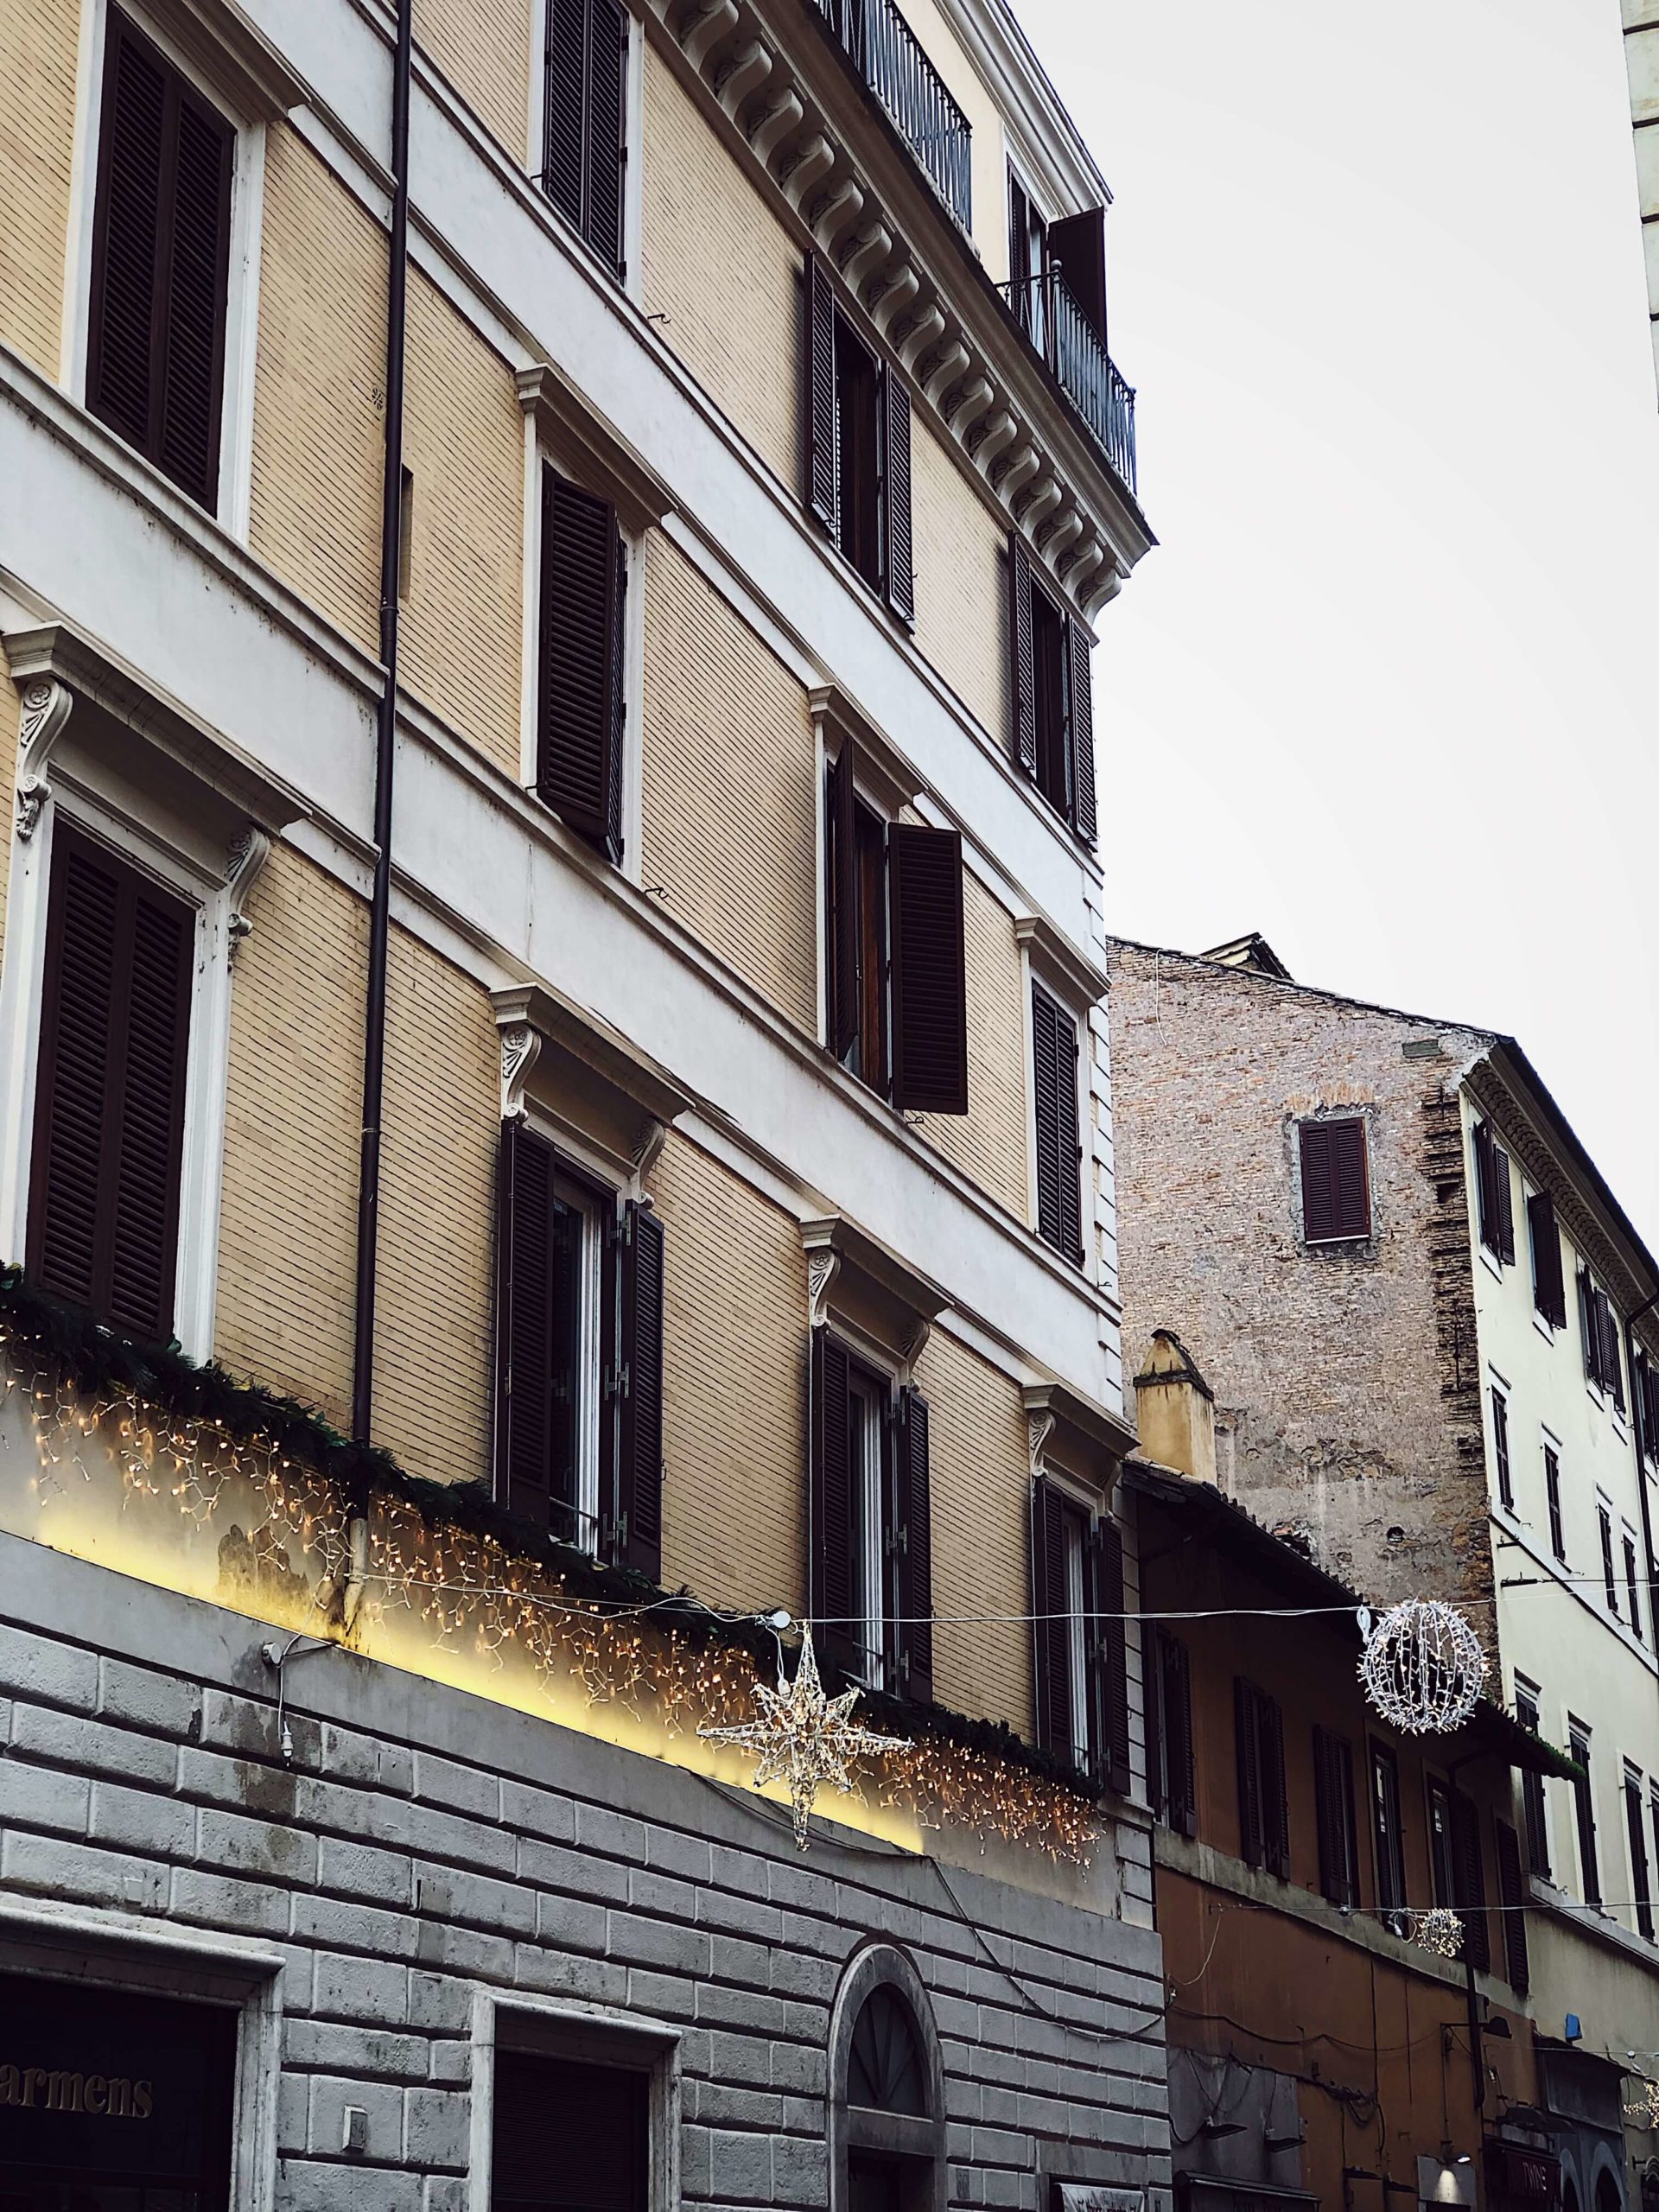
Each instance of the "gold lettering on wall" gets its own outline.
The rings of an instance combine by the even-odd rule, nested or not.
[[[153,2084],[149,2081],[0,2063],[0,2107],[146,2120],[154,2115]]]

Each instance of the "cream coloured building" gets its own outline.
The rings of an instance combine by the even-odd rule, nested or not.
[[[1659,377],[1659,12],[1649,0],[1622,0],[1624,48],[1635,136],[1637,176],[1647,276],[1649,314],[1655,336],[1656,374]]]
[[[1151,540],[1135,497],[1133,397],[1106,352],[1103,180],[1002,0],[22,0],[0,15],[0,639],[1,1241],[8,1393],[0,1492],[0,2020],[33,2019],[38,2050],[0,2052],[0,2169],[192,2190],[202,2205],[606,2203],[1048,2203],[1051,2186],[1108,2185],[1155,2203],[1169,2173],[1135,1642],[1134,1535],[1112,1509],[1125,1446],[1090,669],[1096,626]],[[903,1754],[819,1796],[804,1859],[744,1753],[696,1732],[741,1719],[783,1657],[767,1618],[804,1620]],[[542,2187],[578,2140],[600,2144],[586,2196]]]

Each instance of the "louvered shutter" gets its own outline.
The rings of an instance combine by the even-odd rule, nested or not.
[[[1065,1505],[1054,1485],[1039,1476],[1032,1485],[1032,1536],[1034,1704],[1038,1741],[1046,1747],[1068,1758],[1072,1755],[1069,1611]]]
[[[1508,1154],[1493,1142],[1490,1151],[1494,1177],[1494,1224],[1497,1240],[1493,1249],[1504,1263],[1514,1263],[1515,1246],[1510,1164]]]
[[[918,1703],[933,1701],[933,1649],[931,1542],[931,1534],[929,1417],[928,1402],[914,1386],[906,1386],[899,1394],[894,1442],[894,1481],[897,1526],[894,1532],[901,1569],[896,1582],[899,1596],[898,1643],[905,1694]]]
[[[1257,1693],[1247,1681],[1235,1677],[1235,1721],[1241,1847],[1239,1854],[1249,1866],[1260,1867],[1263,1863],[1264,1851],[1261,1748]]]
[[[1094,851],[1097,837],[1090,647],[1086,633],[1075,618],[1067,618],[1066,627],[1070,663],[1070,741],[1072,766],[1073,825],[1080,840]]]
[[[1464,1954],[1478,1972],[1490,1968],[1491,1952],[1478,1816],[1474,1802],[1460,1792],[1453,1795],[1452,1804],[1452,1859],[1457,1891],[1456,1900],[1465,1932]]]
[[[1031,563],[1017,534],[1010,537],[1008,552],[1011,714],[1014,758],[1020,770],[1034,779],[1037,761],[1035,661]]]
[[[825,1624],[817,1637],[821,1655],[842,1672],[856,1669],[861,1641],[850,1625],[855,1611],[853,1584],[853,1446],[849,1356],[846,1346],[824,1326],[811,1330],[810,1494],[811,1522],[809,1571],[811,1610],[814,1618]]]
[[[176,162],[158,460],[165,474],[210,512],[215,507],[220,438],[233,137],[230,125],[182,91],[178,104]]]
[[[1325,1122],[1303,1122],[1300,1126],[1300,1157],[1301,1178],[1304,1238],[1309,1243],[1332,1241],[1336,1236],[1332,1166],[1332,1124]]]
[[[1057,265],[1066,289],[1103,347],[1107,344],[1103,208],[1095,207],[1052,223],[1046,234],[1050,263]]]
[[[849,738],[829,771],[828,806],[830,851],[827,878],[831,906],[830,928],[828,935],[831,963],[829,1035],[831,1048],[837,1058],[845,1057],[860,1038],[859,930],[855,779],[856,758]]]
[[[908,1110],[961,1114],[968,1111],[967,1022],[961,842],[958,832],[893,823],[888,832],[893,1104]]]
[[[1013,310],[1022,328],[1028,333],[1032,327],[1032,264],[1029,196],[1011,166],[1008,174],[1010,296]]]
[[[1564,1328],[1566,1319],[1565,1289],[1560,1237],[1552,1197],[1541,1192],[1528,1199],[1529,1233],[1535,1268],[1535,1301],[1538,1311],[1556,1328]]]
[[[629,16],[618,0],[588,0],[590,67],[586,147],[586,234],[598,257],[620,276],[625,272],[623,209],[626,156],[626,111]]]
[[[806,440],[806,503],[810,512],[833,537],[838,527],[835,340],[835,314],[832,292],[827,270],[817,255],[808,251],[804,273],[804,324],[803,350],[804,410]]]
[[[541,1523],[568,1541],[578,1537],[573,1415],[579,1351],[578,1248],[574,1220],[556,1196],[556,1156],[551,1143],[519,1121],[503,1124],[498,1245],[498,1496],[512,1510]]]
[[[88,1308],[110,1325],[146,1340],[166,1340],[173,1332],[185,1089],[195,939],[194,912],[60,821],[56,827],[48,909],[27,1254],[29,1272],[44,1289]]]
[[[907,625],[913,626],[915,609],[913,558],[911,402],[901,376],[890,363],[883,366],[881,379],[885,414],[882,514],[884,529],[883,571],[887,602]]]
[[[624,573],[614,513],[609,503],[543,469],[537,793],[574,831],[616,861],[621,858],[620,661]]]
[[[1584,1365],[1586,1377],[1599,1382],[1600,1351],[1598,1325],[1592,1284],[1587,1270],[1581,1267],[1577,1271],[1576,1279]]]
[[[1357,1902],[1357,1877],[1352,1800],[1351,1757],[1347,1744],[1316,1725],[1313,1734],[1320,1893],[1338,1905],[1351,1906]]]
[[[1258,1738],[1261,1747],[1261,1785],[1263,1862],[1268,1871],[1287,1880],[1289,1876],[1288,1816],[1283,1747],[1282,1713],[1276,1700],[1256,1693]]]
[[[1164,1637],[1163,1701],[1167,1731],[1172,1716],[1175,1725],[1167,1738],[1170,1747],[1168,1763],[1171,1794],[1170,1825],[1189,1838],[1197,1833],[1196,1758],[1189,1651],[1185,1646],[1173,1637]]]
[[[1529,1961],[1525,1907],[1526,1897],[1517,1835],[1512,1826],[1500,1821],[1494,1824],[1500,1904],[1502,1907],[1507,1980],[1518,1997],[1527,1995],[1529,1986]]]
[[[1357,1116],[1338,1120],[1303,1122],[1299,1131],[1305,1240],[1310,1243],[1363,1238],[1370,1234],[1371,1225],[1364,1124]]]
[[[587,168],[584,152],[588,83],[587,46],[589,10],[588,0],[547,0],[545,61],[545,149],[543,186],[548,198],[574,227],[582,229]]]
[[[1127,1624],[1125,1619],[1123,1546],[1121,1533],[1110,1518],[1103,1516],[1094,1522],[1090,1541],[1091,1618],[1084,1626],[1090,1674],[1096,1688],[1090,1705],[1096,1719],[1091,1738],[1096,1767],[1109,1788],[1122,1795],[1128,1795],[1132,1781]]]
[[[1147,1628],[1142,1636],[1143,1722],[1146,1752],[1147,1798],[1154,1817],[1172,1825],[1174,1792],[1172,1778],[1172,1746],[1169,1724],[1166,1715],[1164,1632],[1159,1629]]]
[[[1472,1138],[1477,1174],[1477,1199],[1480,1241],[1491,1249],[1497,1251],[1497,1228],[1496,1207],[1496,1171],[1493,1139],[1485,1122],[1476,1123]]]
[[[662,1488],[663,1484],[664,1236],[662,1221],[649,1206],[632,1200],[624,1207],[619,1253],[620,1400],[617,1440],[615,1558],[617,1562],[660,1580]]]
[[[1076,1265],[1084,1261],[1081,1216],[1081,1152],[1078,1108],[1078,1036],[1077,1024],[1040,984],[1033,982],[1032,995],[1038,1234]]]
[[[1610,1390],[1618,1410],[1623,1412],[1625,1407],[1618,1325],[1607,1294],[1599,1291],[1596,1295],[1605,1386]]]

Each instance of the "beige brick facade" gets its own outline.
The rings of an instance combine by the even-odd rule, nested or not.
[[[710,396],[787,486],[796,488],[800,478],[800,252],[663,59],[646,48],[644,101],[641,306],[648,313],[666,315],[661,334]]]
[[[804,1264],[797,1224],[689,1141],[672,1133],[650,1177],[649,1190],[664,1224],[666,1249],[664,1582],[671,1589],[684,1584],[709,1603],[734,1607],[783,1605],[799,1611],[804,1603],[807,1315]]]
[[[815,741],[805,692],[671,543],[652,532],[645,564],[642,868],[646,883],[664,886],[665,906],[789,1019],[815,1034],[817,1028]]]
[[[1021,963],[1011,915],[971,872],[964,871],[964,937],[967,990],[969,1111],[963,1116],[936,1115],[922,1117],[918,1125],[931,1144],[1024,1223],[1028,1213],[1026,1054]]]
[[[515,161],[523,161],[527,151],[532,10],[520,0],[416,0],[412,16],[415,44],[437,67]]]
[[[912,430],[912,498],[917,645],[988,733],[1001,743],[1009,742],[1008,608],[1005,536],[954,460],[918,416]]]
[[[74,135],[77,60],[81,10],[78,0],[14,0],[0,10],[0,80],[7,89],[0,107],[0,342],[11,346],[42,374],[56,380],[61,359],[64,293]]]
[[[438,1482],[487,1480],[493,1382],[493,1253],[499,1105],[498,1035],[487,994],[421,942],[395,926],[391,939],[374,1383],[377,1437],[410,1471]]]
[[[380,512],[382,494],[387,248],[384,233],[290,128],[279,123],[268,134],[261,259],[259,331],[253,426],[250,542],[252,551],[367,652],[378,651]]]
[[[520,777],[525,434],[512,373],[418,270],[410,277],[404,461],[412,475],[409,579],[400,623],[401,680],[514,779]]]
[[[253,927],[238,952],[232,989],[215,1351],[226,1367],[316,1405],[339,1427],[349,1425],[367,927],[366,906],[288,847],[278,844],[253,888],[247,911]]]

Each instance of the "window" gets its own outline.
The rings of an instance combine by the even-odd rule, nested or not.
[[[1093,849],[1097,832],[1089,636],[1077,619],[1061,609],[1036,580],[1031,560],[1017,534],[1009,547],[1012,715],[1016,763],[1084,843]]]
[[[1304,1121],[1298,1125],[1304,1240],[1309,1244],[1366,1239],[1372,1233],[1365,1128],[1361,1117]]]
[[[235,130],[113,6],[107,21],[94,208],[86,393],[87,407],[209,512],[217,507]]]
[[[627,563],[613,505],[543,466],[542,475],[541,559],[536,791],[571,830],[616,863],[623,857],[624,671]]]
[[[1352,1760],[1349,1744],[1316,1726],[1312,1734],[1321,1894],[1341,1907],[1352,1908],[1358,1901],[1357,1846],[1354,1824]]]
[[[1192,1836],[1197,1829],[1196,1770],[1189,1656],[1185,1646],[1163,1629],[1147,1630],[1148,1790],[1155,1815],[1179,1834]]]
[[[856,1681],[925,1704],[932,1696],[929,1412],[927,1402],[913,1386],[895,1387],[827,1327],[812,1331],[810,1572],[813,1614],[827,1624],[820,1641],[826,1658]]]
[[[1546,1879],[1551,1873],[1546,1793],[1543,1775],[1529,1769],[1522,1770],[1521,1782],[1529,1865],[1531,1872]],[[1516,1717],[1521,1725],[1535,1734],[1540,1732],[1540,1710],[1535,1694],[1517,1685],[1515,1698]]]
[[[1078,1026],[1040,983],[1032,985],[1037,1210],[1038,1234],[1075,1266],[1084,1263],[1081,1205],[1082,1145],[1079,1128]]]
[[[1464,1955],[1478,1970],[1486,1971],[1491,1961],[1485,1888],[1478,1811],[1471,1799],[1431,1778],[1427,1791],[1430,1847],[1434,1900],[1437,1905],[1457,1911],[1464,1929]]]
[[[1033,1484],[1032,1544],[1034,1680],[1038,1739],[1122,1795],[1130,1789],[1129,1726],[1122,1543],[1110,1516],[1094,1513],[1046,1475]]]
[[[1638,1641],[1643,1640],[1643,1616],[1639,1599],[1639,1582],[1637,1545],[1634,1534],[1625,1528],[1622,1538],[1623,1563],[1629,1611],[1629,1624]]]
[[[503,1123],[498,1299],[497,1495],[504,1503],[580,1548],[657,1578],[660,1571],[664,1244],[663,1226],[646,1202],[619,1199],[560,1157],[550,1141],[520,1119]]]
[[[1236,1679],[1236,1737],[1242,1856],[1247,1863],[1287,1879],[1289,1874],[1289,1851],[1281,1712],[1278,1702],[1242,1677]]]
[[[1494,1382],[1490,1391],[1493,1430],[1494,1452],[1499,1499],[1505,1510],[1513,1510],[1514,1498],[1509,1433],[1507,1400],[1502,1389]]]
[[[1457,1861],[1452,1834],[1452,1822],[1450,1792],[1444,1783],[1432,1779],[1427,1786],[1432,1884],[1435,1905],[1452,1909],[1459,1904]]]
[[[1605,1602],[1610,1611],[1616,1618],[1618,1614],[1618,1594],[1615,1567],[1612,1522],[1608,1506],[1598,1500],[1598,1516],[1600,1553]]]
[[[1651,1942],[1655,1933],[1649,1863],[1643,1819],[1643,1796],[1642,1778],[1638,1770],[1627,1766],[1624,1775],[1624,1793],[1631,1869],[1633,1910],[1637,1927],[1641,1935]]]
[[[1016,319],[1038,351],[1046,346],[1045,280],[1048,265],[1048,227],[1018,173],[1009,165],[1008,175],[1010,304]]]
[[[545,0],[544,164],[540,181],[547,196],[604,265],[622,276],[624,270],[624,184],[626,158],[626,96],[630,17],[618,0]]]
[[[646,2212],[650,2201],[652,2075],[643,2068],[594,2063],[543,2054],[499,2049],[494,2054],[494,2090],[492,2123],[491,2212]]]
[[[854,1952],[830,2011],[827,2112],[830,2212],[914,2212],[944,2199],[944,2097],[938,2042],[925,1990],[909,1960],[888,1945],[872,1942]]]
[[[1595,1286],[1588,1270],[1580,1267],[1577,1277],[1586,1376],[1588,1381],[1622,1413],[1624,1408],[1622,1363],[1618,1346],[1618,1325],[1607,1294]]]
[[[1527,1210],[1535,1310],[1555,1330],[1566,1326],[1566,1304],[1560,1238],[1552,1197],[1541,1192],[1528,1198]]]
[[[867,345],[836,305],[827,265],[815,254],[808,254],[805,268],[804,411],[807,426],[807,506],[852,567],[908,626],[913,622],[911,405],[899,371]]]
[[[1547,1443],[1543,1447],[1548,1507],[1552,1554],[1564,1566],[1567,1562],[1560,1489],[1560,1461],[1557,1452]]]
[[[187,1064],[196,946],[195,912],[60,818],[55,825],[48,901],[27,1246],[28,1273],[43,1290],[91,1310],[104,1323],[150,1342],[174,1335]]]
[[[966,984],[961,842],[958,832],[882,819],[857,789],[857,755],[846,739],[827,777],[826,929],[830,1043],[839,1059],[901,1110],[964,1114],[968,1109]]]
[[[1569,1719],[1569,1747],[1571,1756],[1580,1770],[1573,1783],[1582,1900],[1586,1904],[1599,1909],[1601,1902],[1593,1799],[1590,1770],[1590,1732],[1580,1724]]]
[[[1080,320],[1104,347],[1106,340],[1103,208],[1096,207],[1046,224],[1012,163],[1008,170],[1010,306],[1034,347],[1053,364],[1062,334]]]
[[[1480,1242],[1501,1263],[1514,1263],[1515,1255],[1510,1155],[1497,1143],[1489,1124],[1483,1122],[1475,1124],[1473,1136]]]
[[[1405,1853],[1397,1764],[1394,1752],[1374,1740],[1370,1744],[1371,1803],[1376,1895],[1379,1911],[1399,1913],[1407,1904]]]
[[[1494,1831],[1507,1980],[1518,1995],[1525,1996],[1529,1987],[1529,1961],[1527,1927],[1526,1895],[1518,1840],[1514,1828],[1506,1821],[1496,1821]]]
[[[1642,1456],[1647,1462],[1659,1467],[1659,1370],[1644,1349],[1638,1347],[1634,1353],[1633,1395]]]

